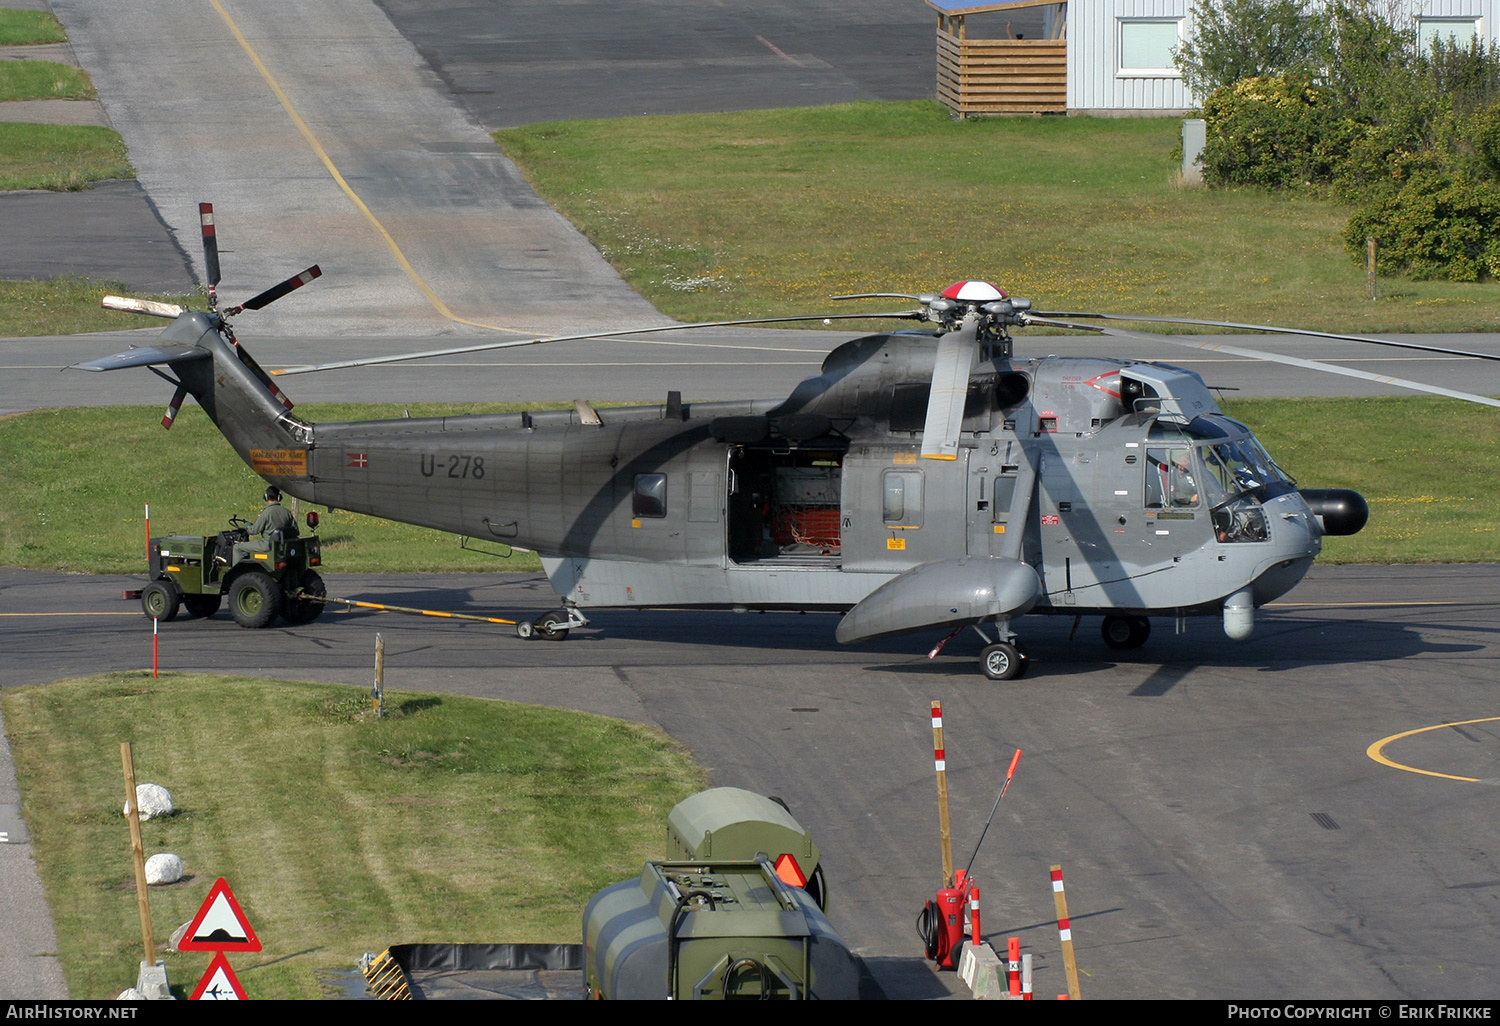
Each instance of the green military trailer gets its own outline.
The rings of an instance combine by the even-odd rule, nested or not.
[[[246,521],[233,516],[229,529],[214,536],[167,536],[150,538],[150,581],[140,594],[144,615],[162,621],[172,621],[182,609],[192,618],[212,616],[226,597],[234,620],[244,628],[268,627],[279,617],[291,626],[315,621],[324,608],[325,585],[314,567],[321,565],[320,542],[315,534],[303,536],[288,532],[272,532],[262,539],[250,540]]]
[[[584,913],[584,962],[586,995],[591,998],[712,1000],[739,999],[847,1000],[859,998],[859,969],[851,954],[807,891],[782,881],[769,859],[762,855],[752,860],[647,862],[639,879],[626,880],[596,893]]]

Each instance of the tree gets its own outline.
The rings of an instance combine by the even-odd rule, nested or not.
[[[1216,90],[1249,78],[1295,75],[1310,78],[1317,77],[1326,29],[1326,16],[1313,8],[1311,0],[1195,0],[1192,12],[1195,33],[1174,53],[1174,61],[1190,91],[1201,99]]]

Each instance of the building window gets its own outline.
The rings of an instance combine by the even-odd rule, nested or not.
[[[1127,77],[1180,77],[1173,63],[1173,51],[1181,44],[1183,19],[1118,19],[1118,74]]]
[[[1435,41],[1441,39],[1448,44],[1466,48],[1479,34],[1479,21],[1475,18],[1419,17],[1418,22],[1418,40],[1421,48],[1425,53],[1431,50]]]

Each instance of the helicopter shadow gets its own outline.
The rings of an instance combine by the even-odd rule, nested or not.
[[[1250,639],[1237,643],[1224,636],[1216,621],[1204,618],[1187,619],[1184,634],[1175,633],[1172,618],[1154,617],[1152,635],[1139,650],[1114,650],[1100,639],[1098,616],[1085,616],[1076,628],[1070,616],[1030,616],[1017,621],[1017,631],[1030,657],[1027,680],[1091,674],[1133,664],[1159,667],[1135,692],[1143,696],[1165,694],[1193,667],[1284,673],[1314,668],[1377,663],[1419,656],[1467,655],[1486,650],[1500,627],[1462,619],[1413,621],[1392,616],[1346,619],[1331,615],[1287,611],[1262,614]],[[971,677],[984,642],[975,630],[962,630],[948,642],[935,660],[924,657],[948,632],[929,631],[843,646],[833,637],[838,614],[811,612],[732,612],[727,610],[588,609],[589,627],[572,631],[565,645],[592,645],[617,641],[670,647],[705,646],[732,660],[732,653],[798,652],[813,662],[863,663],[868,672]],[[443,576],[393,581],[396,587],[353,588],[350,597],[387,604],[526,619],[556,607],[558,601],[544,575],[491,582],[464,574],[458,582]],[[1468,635],[1473,641],[1453,642],[1454,633]],[[350,617],[380,614],[351,609]],[[1429,636],[1439,629],[1447,640]]]
[[[1041,623],[1036,629],[1024,621],[1021,633],[1030,658],[1026,680],[1056,679],[1098,673],[1132,665],[1155,668],[1130,694],[1139,698],[1164,696],[1196,669],[1219,669],[1278,674],[1351,665],[1382,663],[1420,656],[1471,655],[1490,648],[1488,637],[1462,644],[1425,637],[1428,627],[1440,626],[1446,634],[1456,630],[1488,635],[1500,633],[1500,627],[1396,623],[1388,621],[1335,621],[1313,617],[1279,616],[1257,623],[1256,633],[1242,643],[1228,640],[1210,623],[1190,621],[1185,634],[1171,634],[1172,620],[1159,618],[1152,636],[1139,650],[1118,651],[1106,647],[1094,627],[1084,624],[1074,636],[1071,623]],[[972,674],[973,666],[964,657],[978,658],[979,639],[967,631],[973,643],[950,643],[938,659],[920,662],[871,663],[864,668],[870,671],[937,676]]]

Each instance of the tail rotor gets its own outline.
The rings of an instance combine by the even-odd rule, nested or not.
[[[277,386],[271,377],[239,343],[228,318],[248,310],[259,310],[321,276],[321,267],[314,265],[237,305],[221,311],[217,289],[222,277],[213,204],[205,202],[199,204],[199,216],[205,263],[205,287],[210,323],[229,343],[240,360],[286,409],[290,410],[294,405]],[[152,353],[138,351],[86,365],[87,369],[113,369],[119,366],[174,362],[191,356],[187,347],[173,344],[159,347]],[[106,296],[101,303],[105,308],[144,314],[174,320],[190,311],[174,304],[128,297]],[[156,371],[178,387],[161,422],[169,430],[188,392],[178,381]]]

